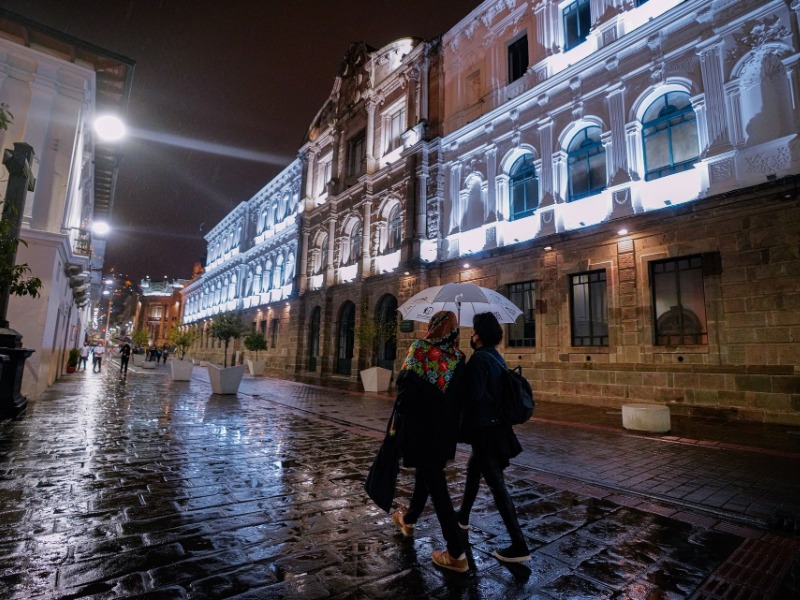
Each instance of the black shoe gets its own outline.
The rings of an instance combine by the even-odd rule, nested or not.
[[[527,548],[519,548],[512,545],[506,548],[500,550],[496,550],[492,553],[497,559],[503,562],[514,563],[519,563],[529,561],[531,556]]]

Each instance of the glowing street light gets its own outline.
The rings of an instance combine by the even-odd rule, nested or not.
[[[101,221],[97,221],[92,224],[92,229],[93,233],[100,235],[104,235],[110,231],[110,226],[105,222]]]
[[[123,122],[117,117],[113,115],[104,115],[96,118],[94,125],[95,130],[101,140],[111,142],[120,140],[126,136],[126,128]]]

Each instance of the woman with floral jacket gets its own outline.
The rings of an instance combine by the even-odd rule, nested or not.
[[[445,463],[455,457],[459,421],[458,388],[464,364],[464,355],[459,349],[459,330],[455,315],[448,311],[439,311],[431,319],[425,339],[414,341],[410,347],[397,381],[398,391],[395,407],[402,421],[402,434],[401,451],[404,466],[415,469],[415,484],[409,508],[405,512],[397,511],[392,514],[392,519],[406,537],[413,536],[414,526],[430,496],[447,545],[446,550],[432,552],[433,563],[442,568],[459,572],[468,571],[464,540],[457,523],[444,472]]]

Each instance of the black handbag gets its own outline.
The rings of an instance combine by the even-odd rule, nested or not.
[[[395,407],[389,420],[385,436],[366,478],[365,490],[370,498],[382,509],[388,513],[391,509],[395,493],[400,466],[401,452],[402,418]]]

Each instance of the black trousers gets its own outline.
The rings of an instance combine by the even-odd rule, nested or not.
[[[480,455],[473,450],[468,462],[466,483],[461,507],[458,514],[458,521],[464,524],[468,524],[469,516],[477,496],[482,475],[492,493],[495,505],[507,529],[513,546],[521,550],[528,548],[519,523],[515,507],[506,486],[504,478],[504,468],[499,458],[488,455]]]
[[[129,357],[122,356],[120,360],[120,368],[121,372],[127,372],[129,360]]]
[[[440,468],[421,467],[416,469],[414,489],[408,511],[404,514],[404,521],[408,524],[415,524],[422,513],[429,495],[433,503],[436,514],[446,542],[448,552],[452,557],[457,558],[465,552],[465,544],[456,519],[455,513],[448,489],[444,470]]]

